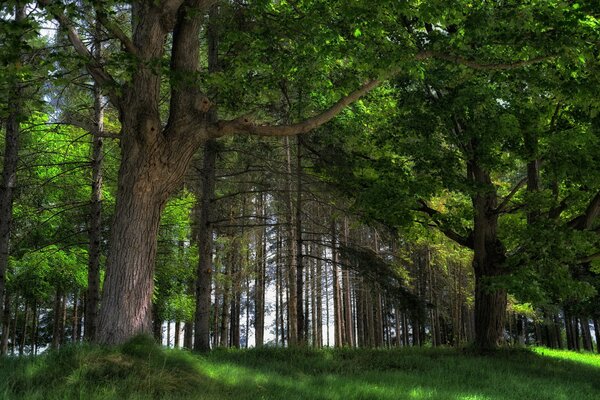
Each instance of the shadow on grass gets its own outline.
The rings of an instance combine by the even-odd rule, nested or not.
[[[450,349],[411,349],[375,350],[338,349],[334,350],[287,349],[219,350],[202,356],[183,351],[166,350],[154,345],[151,339],[140,337],[119,348],[106,348],[91,346],[68,347],[34,359],[3,359],[0,368],[0,398],[5,399],[200,399],[204,400],[221,399],[312,399],[319,400],[382,399],[454,399],[458,400],[519,399],[600,399],[600,362],[594,366],[559,358],[552,358],[529,351],[503,351],[490,355],[477,355]]]
[[[451,349],[359,350],[335,350],[315,351],[298,349],[294,350],[259,349],[239,352],[219,350],[209,356],[211,377],[228,387],[231,398],[242,399],[266,398],[299,399],[600,399],[600,369],[576,362],[545,357],[528,351],[502,351],[492,355],[481,356],[461,353]]]

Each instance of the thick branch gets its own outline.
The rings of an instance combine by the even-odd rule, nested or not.
[[[461,235],[449,228],[443,225],[439,218],[444,215],[440,212],[430,207],[421,199],[419,202],[421,206],[415,210],[427,214],[435,225],[437,229],[450,239],[463,246],[468,248],[473,249],[474,243],[473,245],[472,234],[465,236]]]
[[[288,136],[307,133],[316,128],[326,123],[335,117],[346,107],[375,88],[381,83],[381,79],[375,79],[369,81],[353,92],[342,98],[336,103],[328,109],[317,115],[301,122],[289,125],[258,125],[252,122],[251,118],[247,116],[243,116],[233,120],[227,121],[220,121],[214,128],[211,133],[213,137],[220,137],[237,133],[243,133],[261,136]]]
[[[599,252],[580,258],[577,262],[578,264],[582,264],[591,262],[596,260],[600,260],[600,252]]]
[[[492,63],[484,63],[466,58],[462,56],[446,53],[429,50],[425,50],[416,54],[415,58],[418,60],[432,59],[437,59],[446,61],[457,64],[464,65],[470,68],[480,70],[506,70],[519,68],[521,67],[539,63],[556,57],[556,55],[535,57],[527,60],[522,60],[510,62]]]
[[[500,213],[504,211],[506,207],[515,195],[523,185],[527,182],[528,178],[529,177],[526,177],[522,178],[502,201],[500,205],[496,208],[495,212]]]
[[[200,51],[200,31],[204,15],[203,11],[204,0],[187,0],[179,10],[176,23],[173,32],[173,43],[171,55],[171,99],[169,120],[167,125],[175,132],[181,131],[180,126],[184,124],[195,126],[202,122],[203,115],[210,109],[211,103],[199,90],[194,79],[199,71]],[[198,116],[201,121],[196,121]]]
[[[76,51],[85,61],[87,69],[97,83],[105,89],[107,89],[108,95],[112,102],[118,105],[118,98],[116,94],[111,88],[116,86],[114,79],[107,73],[98,61],[93,56],[87,47],[86,47],[81,38],[65,14],[51,7],[52,3],[50,0],[39,0],[38,3],[49,11],[59,24],[61,28],[65,30],[71,43]]]

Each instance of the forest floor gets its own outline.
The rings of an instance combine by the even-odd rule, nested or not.
[[[34,358],[7,358],[0,360],[0,399],[90,399],[236,399],[316,399],[323,400],[344,399],[454,399],[459,400],[522,399],[600,399],[600,355],[537,348],[528,350],[504,350],[488,355],[478,355],[468,350],[418,348],[373,350],[365,349],[286,349],[218,350],[203,356],[180,350],[167,350],[151,344],[147,338],[138,338],[123,346],[111,349],[89,346],[72,346]]]

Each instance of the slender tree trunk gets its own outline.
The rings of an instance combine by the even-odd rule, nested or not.
[[[37,353],[37,345],[38,323],[38,305],[36,301],[34,301],[32,305],[32,317],[31,340],[31,345],[30,354],[32,355],[36,355]]]
[[[152,306],[152,328],[153,336],[156,342],[160,344],[162,344],[162,326],[163,322],[160,316],[158,305],[154,303]]]
[[[594,318],[593,321],[594,330],[595,334],[596,344],[596,349],[599,354],[600,352],[600,325],[597,318]]]
[[[196,206],[198,210],[195,214],[197,219],[199,259],[196,277],[196,308],[194,326],[194,350],[199,351],[210,351],[210,318],[212,271],[212,243],[211,206],[215,195],[216,173],[216,160],[218,153],[218,143],[212,139],[205,142],[204,147],[203,162],[200,179],[200,197]],[[218,5],[214,4],[210,9],[207,37],[208,47],[208,71],[212,73],[219,71],[219,62],[218,55],[219,41],[218,30],[216,21],[219,11]],[[217,122],[217,109],[212,109],[208,116],[210,122]]]
[[[14,191],[17,183],[17,168],[20,143],[20,123],[22,111],[22,103],[23,87],[17,76],[13,76],[8,91],[7,105],[8,113],[6,124],[4,145],[5,147],[3,156],[4,160],[2,174],[0,182],[0,304],[4,304],[6,277],[9,255],[9,250],[13,212]],[[26,18],[25,5],[20,1],[15,6],[15,23],[20,24]],[[20,64],[23,56],[19,56],[15,63]],[[2,354],[6,354],[4,346],[1,346]],[[23,41],[22,36],[18,37],[17,42]],[[6,314],[0,311],[0,315],[4,316]],[[3,322],[2,326],[9,326]]]
[[[333,272],[332,276],[333,284],[333,294],[334,316],[334,342],[336,347],[343,347],[342,330],[342,319],[340,287],[339,279],[337,241],[335,222],[333,220],[331,224],[332,238],[332,268]]]
[[[584,317],[583,317],[578,320],[580,320],[583,343],[583,346],[584,350],[592,352],[593,350],[593,346],[591,332],[588,319]]]
[[[210,220],[210,212],[215,191],[216,175],[216,160],[218,152],[218,145],[215,140],[210,140],[205,143],[201,176],[201,183],[200,198],[196,206],[196,223],[198,231],[197,238],[199,256],[196,285],[196,308],[194,328],[194,350],[199,351],[210,351],[210,320],[212,269],[212,228]]]
[[[225,267],[225,279],[223,285],[223,290],[222,297],[223,299],[221,307],[220,336],[220,340],[219,344],[221,347],[225,347],[229,344],[228,331],[228,325],[230,317],[230,311],[231,285],[232,275],[233,253],[234,249],[229,249],[228,263]]]
[[[260,227],[256,241],[256,269],[255,292],[255,343],[256,347],[261,347],[264,343],[265,315],[265,292],[266,270],[266,250],[265,229]],[[261,217],[265,217],[265,197],[263,192],[257,197],[257,214]]]
[[[92,133],[92,155],[91,159],[92,175],[89,230],[88,286],[86,296],[85,323],[84,327],[86,340],[95,341],[98,325],[98,307],[100,299],[100,264],[102,219],[101,215],[102,207],[102,188],[103,176],[102,172],[103,158],[103,141],[102,134],[104,130],[104,110],[102,93],[97,82],[94,86],[94,124],[95,129]],[[100,61],[102,54],[100,36],[101,28],[98,21],[96,28],[96,38],[94,42],[94,55]]]
[[[53,328],[51,346],[54,350],[60,348],[61,340],[60,341],[62,326],[61,328],[63,318],[62,315],[63,308],[62,303],[63,295],[62,297],[62,292],[58,287],[56,290],[54,302]]]
[[[295,236],[296,242],[296,292],[297,332],[297,337],[298,343],[302,344],[306,342],[305,317],[303,304],[304,276],[303,240],[302,233],[302,173],[301,150],[301,141],[297,136],[297,152],[296,175],[296,183],[295,226],[296,232]]]
[[[286,216],[286,225],[288,229],[287,236],[288,262],[288,286],[289,300],[287,301],[288,311],[288,344],[291,346],[298,344],[298,334],[299,330],[298,323],[299,318],[298,313],[302,313],[302,308],[297,306],[303,302],[298,302],[297,280],[297,251],[299,251],[297,244],[296,231],[294,227],[292,193],[292,169],[291,148],[288,137],[285,137],[284,142],[287,160],[287,174],[288,178],[286,192],[286,201],[287,205]]]
[[[79,319],[79,307],[78,309],[79,304],[78,303],[79,292],[77,289],[73,295],[73,304],[71,324],[72,334],[72,341],[73,343],[77,343],[79,341],[78,332],[77,328]]]
[[[177,319],[176,319],[175,323],[174,340],[174,348],[179,348],[180,346],[180,341],[181,325],[181,321]]]
[[[7,291],[5,291],[4,297],[2,317],[2,334],[0,346],[0,354],[4,355],[8,354],[8,345],[9,341],[11,324],[10,323],[11,319],[10,306],[11,308],[10,297],[10,293]]]

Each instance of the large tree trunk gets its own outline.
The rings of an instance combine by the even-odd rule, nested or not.
[[[105,344],[120,344],[136,334],[152,334],[151,302],[153,290],[153,277],[160,217],[171,190],[165,183],[171,183],[167,171],[157,166],[155,159],[156,149],[139,149],[139,156],[123,160],[119,174],[119,188],[106,271],[102,302],[99,315],[99,325],[98,340]]]
[[[475,213],[474,222],[473,238],[474,252],[473,265],[475,276],[475,342],[477,347],[481,349],[493,349],[499,345],[503,337],[505,312],[507,301],[507,290],[491,287],[489,280],[504,274],[505,250],[497,234],[497,223],[498,215],[496,211],[497,203],[497,195],[488,172],[482,168],[475,161],[470,164],[470,169],[474,183],[478,185],[479,189],[472,199]]]

